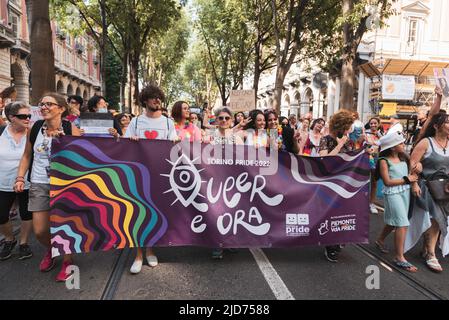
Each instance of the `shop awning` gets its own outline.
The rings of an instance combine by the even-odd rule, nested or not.
[[[426,76],[433,77],[434,73],[434,68],[449,68],[449,62],[427,61],[414,60],[392,59],[377,59],[359,66],[360,70],[368,77],[370,78],[384,74],[395,75],[403,75]]]

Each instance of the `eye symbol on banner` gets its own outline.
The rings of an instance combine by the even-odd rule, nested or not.
[[[323,235],[329,232],[328,225],[329,221],[327,219],[326,221],[320,224],[319,233],[321,235]]]
[[[171,188],[163,193],[173,192],[176,197],[175,201],[170,205],[174,205],[179,200],[185,208],[192,205],[201,212],[208,212],[208,205],[204,203],[197,203],[195,200],[198,196],[205,197],[200,194],[201,184],[206,182],[201,180],[200,172],[205,169],[198,170],[194,165],[190,159],[183,154],[175,163],[168,160],[167,161],[173,166],[169,175],[165,174],[161,174],[161,176],[165,176],[169,178]]]

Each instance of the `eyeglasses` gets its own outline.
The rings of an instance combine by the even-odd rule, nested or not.
[[[41,108],[47,107],[45,108],[52,108],[50,107],[54,105],[59,106],[58,104],[50,102],[42,102],[37,105]]]
[[[231,117],[227,116],[220,116],[217,118],[221,121],[227,121],[231,119]]]
[[[24,120],[31,119],[32,115],[30,114],[17,114],[12,116],[19,118],[17,119]]]

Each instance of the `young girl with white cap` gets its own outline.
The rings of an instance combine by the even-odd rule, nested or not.
[[[383,190],[385,211],[384,216],[385,227],[376,242],[377,248],[384,253],[388,253],[388,249],[384,245],[385,238],[395,229],[395,236],[394,240],[395,246],[395,258],[394,262],[396,266],[410,272],[416,272],[417,268],[407,261],[404,256],[404,245],[407,229],[409,225],[408,214],[410,202],[410,183],[418,180],[418,176],[414,173],[409,175],[409,161],[408,157],[405,153],[405,138],[401,132],[394,131],[380,138],[380,143],[381,151],[376,169],[376,178],[381,178],[385,186]]]

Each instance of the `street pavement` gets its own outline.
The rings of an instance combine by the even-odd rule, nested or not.
[[[101,299],[140,300],[156,299],[169,300],[263,300],[286,299],[304,300],[315,299],[344,300],[352,299],[373,300],[418,299],[416,300],[449,299],[449,261],[440,257],[440,261],[445,271],[441,274],[435,274],[428,270],[419,256],[420,245],[407,255],[408,259],[418,267],[419,271],[413,274],[395,269],[392,263],[393,254],[384,255],[377,251],[373,243],[383,226],[383,215],[370,215],[370,245],[348,245],[342,250],[339,263],[335,264],[329,262],[325,259],[322,247],[307,247],[283,249],[239,249],[237,253],[226,252],[222,260],[212,260],[210,248],[183,247],[155,248],[160,264],[154,268],[145,265],[139,275],[130,275],[129,270],[135,251],[130,249],[75,255],[75,263],[80,269],[80,289],[67,289],[64,283],[58,283],[54,280],[60,266],[60,259],[56,268],[46,274],[38,271],[39,262],[44,252],[33,236],[31,246],[35,255],[29,260],[21,261],[17,259],[17,253],[9,260],[0,262],[0,300],[11,299],[53,299],[60,300],[83,299],[96,300]],[[377,266],[379,271],[379,289],[368,289],[366,285],[367,279],[372,273],[367,273],[368,266]],[[392,234],[386,244],[393,249]]]

